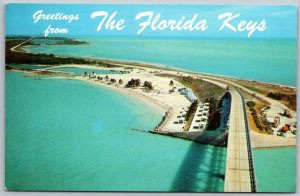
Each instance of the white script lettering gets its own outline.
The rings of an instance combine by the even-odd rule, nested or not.
[[[68,33],[68,29],[66,28],[53,28],[50,24],[48,27],[44,32],[44,36],[46,37],[50,34],[66,34]]]
[[[55,14],[45,14],[44,15],[43,10],[38,10],[40,11],[36,11],[33,15],[33,19],[35,24],[41,20],[65,20],[69,22],[67,23],[71,23],[74,20],[79,20],[79,15],[77,14],[69,14],[69,15],[62,13],[59,12]]]
[[[241,15],[239,13],[234,15],[230,12],[226,12],[226,13],[221,14],[218,16],[218,20],[220,20],[224,19],[223,23],[219,30],[220,31],[221,31],[226,27],[230,29],[235,32],[239,31],[240,32],[244,31],[248,31],[248,37],[250,37],[256,30],[261,32],[265,30],[267,28],[265,20],[263,20],[259,23],[256,21],[251,21],[253,20],[248,21],[242,20],[242,21],[238,23],[237,27],[233,26],[230,22],[232,22],[230,21],[237,18]]]
[[[126,20],[122,19],[118,21],[117,21],[114,19],[117,14],[117,11],[113,12],[113,13],[107,20],[108,14],[108,12],[104,11],[96,11],[98,12],[94,12],[91,14],[91,18],[93,19],[97,17],[103,17],[100,21],[100,22],[97,28],[97,31],[100,31],[105,21],[105,29],[115,30],[113,29],[115,29],[119,31],[123,29],[125,26],[125,21]]]
[[[135,18],[135,20],[139,20],[142,18],[146,17],[146,21],[139,23],[140,28],[137,33],[138,34],[142,33],[147,27],[150,27],[152,31],[159,30],[163,30],[168,29],[172,31],[176,30],[179,31],[184,30],[195,31],[193,30],[201,31],[205,31],[208,27],[206,23],[206,20],[201,20],[197,22],[195,22],[198,16],[196,13],[193,18],[189,20],[185,21],[185,17],[183,15],[179,21],[173,20],[160,20],[161,15],[160,13],[156,14],[154,18],[153,17],[154,13],[150,11],[146,12],[142,12],[137,14]]]

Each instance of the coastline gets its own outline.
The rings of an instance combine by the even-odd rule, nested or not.
[[[53,76],[46,79],[64,79],[77,80],[91,84],[99,87],[117,91],[135,99],[139,100],[159,111],[162,115],[172,111],[172,107],[162,100],[158,100],[150,93],[144,94],[136,90],[119,86],[114,85],[110,85],[81,76]],[[251,139],[253,143],[253,149],[269,148],[296,147],[296,141],[290,141],[287,145],[285,139],[277,136],[268,135],[257,133],[252,131],[251,135]],[[174,132],[170,132],[162,131],[160,132],[154,132],[156,133],[173,137],[184,139],[198,141],[192,138],[196,135],[194,133]],[[57,72],[54,70],[50,70],[52,69],[66,67],[88,68],[92,70],[95,69],[103,70],[107,70],[107,68],[102,68],[96,67],[89,65],[66,65],[64,66],[60,66],[48,68],[44,69],[50,71]],[[211,79],[203,79],[203,80],[214,83],[225,88],[226,84],[222,83],[219,81],[214,80],[210,78]],[[165,122],[164,123],[171,120],[169,115],[166,116],[168,117],[161,122]],[[13,70],[19,72],[25,72],[20,70]],[[151,132],[154,130],[146,130]],[[269,140],[273,138],[273,141]],[[119,67],[115,69],[120,69]],[[24,73],[29,73],[28,71]],[[117,73],[113,75],[118,75]],[[150,72],[150,70],[147,71]]]
[[[66,67],[73,67],[94,69],[105,70],[111,69],[112,70],[121,70],[125,67],[129,67],[134,70],[138,69],[149,73],[160,73],[177,75],[178,74],[181,76],[190,76],[202,79],[212,83],[220,83],[215,85],[222,86],[220,87],[225,88],[229,84],[242,89],[247,92],[256,94],[265,100],[271,100],[271,102],[281,109],[287,108],[286,106],[263,95],[255,92],[240,85],[231,80],[240,80],[233,78],[229,78],[222,76],[218,76],[207,74],[203,74],[186,70],[183,71],[179,69],[173,69],[169,67],[161,67],[143,62],[117,61],[113,60],[105,60],[97,58],[92,58],[92,59],[111,64],[112,65],[117,65],[120,67],[109,68],[101,66],[96,66],[91,64],[81,65],[76,64],[53,66],[49,66],[49,68],[39,69],[37,70],[47,70],[54,71],[50,69]],[[169,106],[170,102],[168,101],[163,102],[154,97],[149,94],[140,93],[132,89],[126,89],[113,85],[108,85],[87,79],[80,78],[76,77],[75,78],[69,77],[59,77],[66,79],[75,79],[90,82],[94,84],[100,84],[104,87],[110,87],[121,92],[139,99],[152,104],[152,106],[161,111],[167,113],[171,112],[175,107]],[[167,118],[163,120],[162,124],[170,120],[170,115],[166,115]],[[277,146],[267,144],[267,146],[272,148]],[[91,58],[80,57],[80,58],[90,60]],[[23,42],[16,47],[22,47]],[[284,85],[271,84],[280,87]],[[56,56],[59,57],[64,58],[64,56]],[[296,115],[296,112],[291,112],[295,115]],[[252,130],[253,134],[257,133]],[[17,52],[24,52],[22,51],[14,51]],[[172,133],[177,132],[173,130]],[[258,135],[264,135],[263,133]],[[175,117],[173,113],[173,118]],[[25,51],[26,53],[29,51]],[[260,138],[265,136],[261,136]]]
[[[160,63],[154,63],[143,61],[130,60],[122,59],[100,58],[96,57],[84,57],[72,56],[56,55],[54,56],[63,58],[67,57],[70,57],[79,58],[87,60],[98,60],[106,63],[110,63],[116,65],[125,66],[129,66],[145,68],[152,68],[156,70],[161,70],[177,72],[179,71],[186,74],[196,74],[200,76],[215,77],[215,78],[224,79],[238,80],[249,81],[249,82],[254,81],[261,83],[283,87],[291,88],[297,90],[297,86],[291,86],[277,83],[273,83],[261,81],[259,81],[252,79],[244,79],[232,76],[226,75],[213,74],[204,72],[200,72],[187,70],[183,68],[177,68],[173,66]],[[18,45],[20,47],[25,51],[22,51],[14,50],[14,52],[28,53],[35,54],[39,54],[41,53],[36,53],[26,50],[27,45],[23,46],[21,45],[23,45],[32,39],[36,38],[34,37],[33,37],[28,40]],[[73,38],[76,40],[80,40],[80,38]],[[65,66],[63,65],[57,65],[60,66]],[[15,48],[18,46],[14,47]]]
[[[114,90],[127,95],[128,96],[139,100],[152,106],[161,112],[165,112],[169,110],[170,109],[169,106],[165,105],[165,103],[160,102],[150,96],[145,96],[145,95],[134,91],[130,89],[124,89],[124,88],[112,85],[106,85],[102,83],[97,82],[92,80],[85,79],[80,77],[70,78],[64,77],[60,77],[63,79],[70,79],[77,80],[90,83],[94,85],[99,87],[100,86],[109,89]],[[59,78],[58,76],[57,78]]]
[[[145,61],[135,60],[119,59],[115,58],[91,57],[81,57],[69,55],[54,55],[57,57],[67,57],[80,58],[88,60],[98,60],[102,61],[106,63],[112,63],[112,64],[124,66],[124,65],[129,66],[135,66],[143,68],[143,67],[150,68],[154,68],[161,70],[172,71],[176,72],[177,71],[182,72],[188,74],[196,74],[211,77],[209,76],[224,79],[242,80],[252,82],[250,81],[254,81],[271,85],[275,85],[281,87],[285,87],[295,89],[297,89],[297,86],[292,86],[278,83],[274,83],[256,80],[254,79],[246,79],[240,78],[235,76],[227,75],[214,74],[206,72],[193,71],[182,68],[178,68],[174,66],[166,64],[161,63],[157,63]],[[23,48],[27,53],[37,54],[41,54],[40,53],[36,53],[26,50],[26,44]],[[79,40],[83,40],[85,39],[78,38],[74,38],[72,39]]]

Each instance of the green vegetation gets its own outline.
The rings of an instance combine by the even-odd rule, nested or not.
[[[197,79],[190,76],[188,77],[181,76],[168,74],[157,74],[157,76],[163,77],[172,78],[187,87],[190,88],[200,101],[204,103],[204,102],[208,102],[210,103],[210,107],[208,119],[209,119],[208,128],[206,129],[211,130],[216,129],[220,124],[220,113],[218,110],[218,106],[219,108],[221,98],[223,97],[226,91],[218,86],[214,84],[205,81],[201,79]],[[191,122],[191,120],[186,123],[188,127],[190,126]]]
[[[151,82],[145,81],[143,85],[143,87],[147,90],[145,91],[150,91],[154,89],[154,87],[153,87]]]
[[[110,79],[111,84],[112,83],[116,83],[116,79],[112,79],[114,78]]]
[[[249,101],[248,100],[247,105],[249,108],[253,117],[254,121],[256,125],[259,130],[263,131],[263,126],[259,119],[258,114],[257,116],[257,112],[254,107],[256,106],[254,105],[256,105],[254,101]]]
[[[99,60],[80,58],[70,57],[62,57],[56,56],[52,54],[34,54],[25,52],[22,48],[22,46],[18,47],[16,50],[21,52],[19,52],[11,51],[10,49],[15,46],[27,40],[25,39],[17,39],[13,40],[7,40],[6,43],[5,48],[6,56],[5,54],[6,60],[6,64],[34,64],[53,65],[74,64],[92,64],[96,66],[111,67],[115,67],[117,66],[107,63],[103,62]],[[30,41],[29,43],[25,43],[24,45],[30,45]]]
[[[185,119],[187,121],[194,116],[195,113],[197,109],[198,105],[198,101],[194,101],[190,106],[186,114]]]
[[[234,80],[230,79],[236,83],[241,85],[248,89],[253,91],[264,95],[280,102],[286,106],[290,109],[296,111],[296,93],[296,89],[291,87],[275,85],[276,84],[271,84],[260,82],[255,81],[239,80]],[[258,97],[253,96],[257,99]]]
[[[286,94],[278,92],[271,92],[267,94],[267,96],[273,99],[281,101],[287,102],[288,105],[287,106],[292,109],[295,110],[296,110],[297,105],[296,100],[297,99],[296,94]]]
[[[52,40],[55,42],[51,43],[52,42],[48,43],[43,43],[43,45],[84,45],[89,44],[88,42],[84,41],[80,41],[65,37],[46,37],[48,38],[40,37],[36,37],[38,38],[33,38],[37,40],[42,39]],[[42,45],[38,43],[35,43],[31,42],[30,45]]]
[[[221,117],[219,109],[221,105],[221,102],[215,98],[213,97],[205,99],[207,100],[204,101],[207,102],[210,104],[209,107],[209,112],[208,119],[207,130],[214,130],[220,126],[220,117]]]
[[[269,134],[273,134],[273,129],[272,131],[271,127],[266,118],[260,111],[261,107],[260,107],[253,101],[249,101],[246,103],[250,110],[255,124],[256,126],[260,131],[261,132]]]
[[[141,81],[138,79],[132,79],[129,81],[128,82],[125,86],[125,88],[132,88],[139,87],[141,85]]]
[[[197,79],[189,76],[189,77],[180,76],[168,74],[157,74],[157,76],[163,77],[172,78],[187,87],[192,89],[193,92],[201,102],[205,102],[205,100],[213,97],[218,100],[224,95],[225,91],[225,90],[216,85],[205,81],[201,79]]]
[[[185,128],[184,126],[184,131],[188,131],[192,122],[194,116],[197,109],[199,103],[197,102],[199,101],[194,101],[190,106],[188,109],[188,110],[185,117],[186,123]]]
[[[240,83],[235,81],[235,82],[248,89],[258,93],[262,93],[263,95],[264,91],[260,89],[253,86],[248,85]]]

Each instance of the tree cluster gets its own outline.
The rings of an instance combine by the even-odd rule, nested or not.
[[[143,85],[144,88],[145,86],[145,89],[149,91],[154,89],[151,82],[145,81]]]
[[[138,79],[132,79],[129,81],[128,82],[125,86],[126,88],[130,88],[139,87],[141,85],[141,81]]]
[[[273,131],[270,127],[270,125],[268,124],[266,119],[260,120],[257,112],[255,108],[256,104],[254,101],[249,101],[246,103],[250,110],[253,117],[254,122],[256,126],[259,130],[264,131],[268,133],[272,133]]]
[[[209,103],[209,112],[208,119],[207,130],[212,130],[216,129],[220,126],[221,116],[219,109],[220,106],[221,108],[221,102],[215,98],[213,97],[205,99],[205,102]]]
[[[196,99],[190,106],[186,114],[185,119],[187,122],[189,118],[193,116],[193,115],[196,111],[198,106],[198,102]]]
[[[297,106],[296,102],[297,98],[296,99],[296,94],[286,94],[278,92],[274,93],[275,92],[271,92],[266,95],[271,98],[272,98],[272,99],[285,101],[289,103],[289,107],[294,110],[296,110],[296,106]]]

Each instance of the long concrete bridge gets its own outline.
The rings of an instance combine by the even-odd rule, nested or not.
[[[225,183],[224,192],[257,192],[257,188],[255,174],[252,151],[249,129],[244,99],[242,94],[236,90],[230,90],[231,96],[231,104],[229,126],[228,138],[227,151],[226,170],[225,175]]]
[[[242,94],[238,91],[234,89],[229,91],[231,95],[231,104],[229,124],[228,138],[227,147],[227,154],[225,178],[224,192],[257,192],[257,188],[254,165],[253,161],[251,141],[250,136],[250,129],[248,124],[248,120],[246,112],[246,108],[244,98]],[[227,88],[227,84],[222,82],[211,79],[206,78],[202,80],[213,83],[225,89]]]

